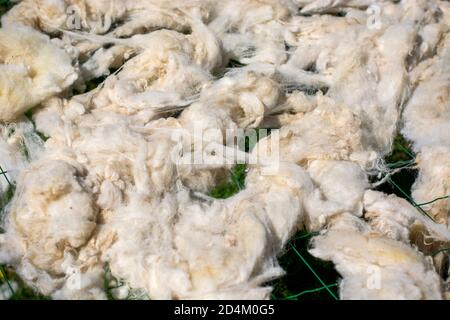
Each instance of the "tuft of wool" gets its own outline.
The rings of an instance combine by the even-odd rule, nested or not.
[[[0,124],[0,152],[1,166],[5,176],[0,179],[0,195],[13,184],[15,184],[21,172],[30,162],[38,159],[44,148],[44,144],[41,138],[34,130],[33,124],[29,120],[21,118],[21,120],[14,123],[4,124]]]
[[[70,86],[78,77],[77,69],[73,67],[71,58],[65,51],[52,43],[48,36],[42,34],[28,27],[22,26],[9,26],[0,29],[0,121],[7,121],[17,120],[20,115],[46,99],[61,92]]]
[[[450,58],[450,25],[447,23],[440,27],[448,32],[441,34],[441,38],[433,49],[437,51],[437,55],[424,61],[411,71],[416,87],[404,111],[403,124],[403,134],[413,142],[413,146],[418,155],[419,176],[412,189],[412,195],[418,204],[433,202],[423,207],[438,221],[450,227],[450,210],[450,161],[450,138],[448,133],[450,129],[450,70],[448,62]]]
[[[0,226],[7,232],[0,234],[0,263],[9,263],[27,284],[56,299],[105,299],[104,280],[110,276],[125,284],[112,293],[118,297],[144,297],[154,299],[269,299],[272,288],[266,284],[284,273],[276,258],[297,230],[318,231],[320,236],[313,238],[311,253],[320,259],[332,260],[343,279],[339,282],[340,299],[445,299],[446,254],[431,259],[428,255],[448,245],[450,174],[449,107],[450,7],[446,1],[406,0],[397,2],[378,0],[230,0],[226,1],[108,0],[22,0],[3,17],[0,34],[0,164],[17,188]],[[391,150],[398,128],[413,143],[419,175],[412,189],[412,197],[428,215],[399,197],[374,191],[369,181],[386,170],[378,165]],[[248,164],[245,188],[228,199],[213,199],[207,194],[227,178],[234,163],[259,158]],[[236,133],[264,128],[280,129],[261,139],[247,152],[233,143]],[[33,107],[32,123],[22,115]],[[1,194],[10,186],[0,177]],[[89,87],[90,80],[101,82],[94,90]]]
[[[349,214],[345,213],[336,217],[327,231],[313,239],[312,244],[311,254],[319,258],[334,261],[337,270],[343,277],[339,286],[341,299],[358,299],[443,299],[439,276],[435,271],[431,260],[409,245],[384,236],[376,232],[366,223]]]

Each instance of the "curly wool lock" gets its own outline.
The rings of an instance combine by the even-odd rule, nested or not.
[[[429,253],[450,243],[448,199],[426,207],[435,221],[421,214],[409,202],[371,190],[369,175],[379,169],[380,160],[389,153],[398,127],[413,143],[418,156],[419,177],[412,190],[415,201],[426,202],[449,193],[448,167],[436,158],[448,159],[449,55],[449,4],[441,0],[405,0],[398,2],[383,0],[281,0],[177,1],[155,0],[124,1],[22,0],[3,17],[0,36],[0,98],[0,121],[16,121],[18,130],[11,135],[3,124],[0,139],[0,163],[17,183],[17,190],[3,223],[6,233],[0,235],[0,262],[12,265],[24,281],[43,293],[58,299],[106,299],[103,284],[106,263],[112,275],[125,284],[118,293],[121,298],[136,290],[151,299],[268,299],[272,289],[267,282],[284,274],[276,259],[296,230],[320,231],[312,242],[311,254],[333,262],[343,278],[338,287],[342,299],[446,299],[444,271],[437,272]],[[226,132],[265,127],[279,128],[279,149],[271,149],[271,137],[262,138],[251,151],[252,156],[269,149],[261,164],[250,164],[245,189],[227,200],[213,199],[205,194],[226,178],[231,164],[191,164],[169,161],[175,149],[185,157],[206,152],[193,128]],[[366,9],[376,4],[381,10],[379,29],[368,27]],[[44,143],[34,136],[32,125],[21,115],[32,107],[34,127],[49,138]],[[223,135],[213,135],[207,142],[230,148]],[[106,77],[97,88],[83,93],[89,80]],[[66,23],[74,11],[80,20],[79,30]],[[188,131],[188,142],[173,139],[176,130]],[[377,271],[379,284],[369,282],[367,270]],[[265,166],[279,168],[274,175],[264,174]],[[20,155],[23,140],[31,156]],[[239,67],[226,68],[232,59]],[[272,156],[279,151],[279,163]]]

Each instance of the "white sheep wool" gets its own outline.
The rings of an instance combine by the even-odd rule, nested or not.
[[[267,283],[285,273],[276,260],[293,234],[301,229],[320,233],[312,239],[311,254],[318,258],[332,261],[340,275],[340,299],[449,299],[448,255],[443,249],[450,245],[450,164],[450,3],[440,0],[203,0],[22,0],[2,16],[0,34],[0,165],[7,179],[0,178],[0,194],[15,184],[15,195],[3,211],[0,239],[0,264],[9,264],[27,285],[55,299],[105,299],[104,279],[111,276],[123,285],[112,291],[116,298],[183,299],[269,299],[272,289]],[[389,153],[398,130],[414,145],[419,175],[412,189],[412,202],[374,190],[369,178],[386,172],[381,160]],[[250,159],[262,154],[258,162],[249,164],[245,188],[226,200],[210,198],[209,192],[228,177],[232,164],[222,150],[234,150],[239,157]],[[228,138],[251,128],[277,128],[277,146],[272,145],[275,134],[261,139],[248,154],[238,149]],[[189,161],[200,155],[210,161]]]

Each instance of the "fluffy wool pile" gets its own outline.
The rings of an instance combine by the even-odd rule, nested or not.
[[[444,299],[450,297],[448,259],[445,251],[433,259],[431,253],[449,246],[450,230],[450,176],[450,3],[438,0],[338,0],[334,1],[312,0],[22,0],[3,17],[0,32],[0,164],[17,190],[3,217],[0,238],[0,263],[10,265],[28,285],[56,299],[104,299],[105,266],[123,285],[113,293],[120,299],[135,294],[153,299],[268,299],[272,289],[267,283],[283,274],[277,259],[290,237],[298,230],[317,231],[310,252],[320,259],[331,260],[342,277],[339,286],[341,299]],[[387,172],[381,160],[390,153],[398,129],[413,143],[419,174],[411,195],[416,203],[432,202],[418,209],[404,199],[374,191],[369,178]],[[226,137],[250,128],[277,128],[278,148],[273,147],[274,135],[261,139],[246,157],[258,155],[261,161],[249,165],[245,189],[229,199],[221,200],[210,198],[207,193],[228,176],[232,163],[223,160],[222,149],[236,148]],[[197,155],[210,159],[201,163],[183,161]],[[9,182],[0,180],[0,192],[6,192]],[[87,85],[94,79],[103,79],[95,89]],[[23,114],[32,109],[32,122]]]

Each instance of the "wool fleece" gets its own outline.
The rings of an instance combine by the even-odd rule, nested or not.
[[[311,239],[310,253],[317,258],[332,261],[341,277],[338,284],[340,299],[449,299],[450,203],[450,3],[442,0],[135,0],[21,0],[1,18],[0,37],[0,196],[15,192],[10,202],[3,204],[0,225],[0,264],[8,264],[28,286],[55,299],[106,299],[105,282],[115,287],[110,293],[118,299],[269,299],[273,288],[267,284],[285,274],[278,260],[292,236],[299,230],[318,233]],[[415,158],[410,165],[419,171],[409,200],[375,190],[395,172],[383,160],[393,150],[393,142],[399,131],[411,143]],[[213,199],[209,192],[229,178],[233,165],[247,163],[245,187],[227,199]],[[255,143],[235,143],[240,134],[254,132]],[[0,287],[0,299],[10,295]],[[269,127],[271,135],[258,134]]]

